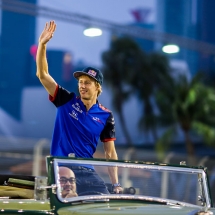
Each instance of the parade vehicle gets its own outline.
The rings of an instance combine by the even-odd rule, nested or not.
[[[27,214],[31,215],[36,214],[53,214],[65,215],[69,214],[84,215],[117,215],[121,214],[162,215],[172,214],[177,215],[210,215],[215,214],[215,210],[211,196],[207,172],[207,168],[203,167],[199,167],[187,166],[185,162],[173,165],[162,163],[138,161],[119,161],[99,159],[85,159],[70,157],[59,157],[47,156],[46,161],[47,176],[0,175],[0,214]],[[106,194],[87,189],[83,192],[77,191],[77,196],[66,198],[62,197],[62,190],[59,173],[60,166],[72,166],[88,168],[92,168],[104,182],[110,193]],[[110,168],[117,168],[119,182],[123,190],[119,193],[115,193],[108,174]],[[75,181],[78,182],[77,176]]]

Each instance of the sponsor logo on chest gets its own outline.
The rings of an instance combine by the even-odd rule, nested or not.
[[[81,113],[83,113],[83,109],[82,111],[81,108],[78,102],[74,103],[76,104],[72,104],[72,107],[77,111]]]
[[[73,112],[69,113],[70,116],[77,120],[78,120],[78,113],[73,110],[71,111]]]
[[[101,120],[97,117],[92,117],[93,120],[102,124],[103,124]]]
[[[82,115],[83,111],[84,110],[81,110],[80,104],[77,102],[71,105],[73,109],[69,114],[70,116],[77,120],[79,120],[78,118],[78,114],[81,113]],[[97,122],[101,124],[103,124],[103,123],[100,119],[100,118],[92,116],[92,120]]]

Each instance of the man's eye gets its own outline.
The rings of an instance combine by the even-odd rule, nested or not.
[[[79,85],[90,85],[92,83],[88,81],[85,82],[78,82]]]

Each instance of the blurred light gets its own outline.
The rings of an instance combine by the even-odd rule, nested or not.
[[[178,46],[173,44],[171,44],[163,46],[162,51],[165,53],[171,54],[174,53],[178,53],[180,50]]]
[[[30,49],[30,53],[31,55],[34,59],[35,60],[36,60],[37,46],[38,45],[33,44],[35,45],[31,45]]]
[[[85,29],[83,33],[85,34],[83,35],[90,37],[101,36],[102,34],[102,30],[98,28],[95,28],[91,27],[86,29]]]

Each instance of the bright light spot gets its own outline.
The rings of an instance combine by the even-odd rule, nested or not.
[[[169,208],[180,209],[182,208],[179,206],[172,206]]]
[[[85,36],[93,37],[97,36],[101,36],[102,34],[102,30],[98,28],[88,28],[86,29],[85,29],[83,33],[84,33]]]
[[[163,46],[162,51],[165,53],[171,54],[174,53],[178,53],[180,50],[178,46],[176,45],[170,44],[172,45],[168,44],[170,45]]]

